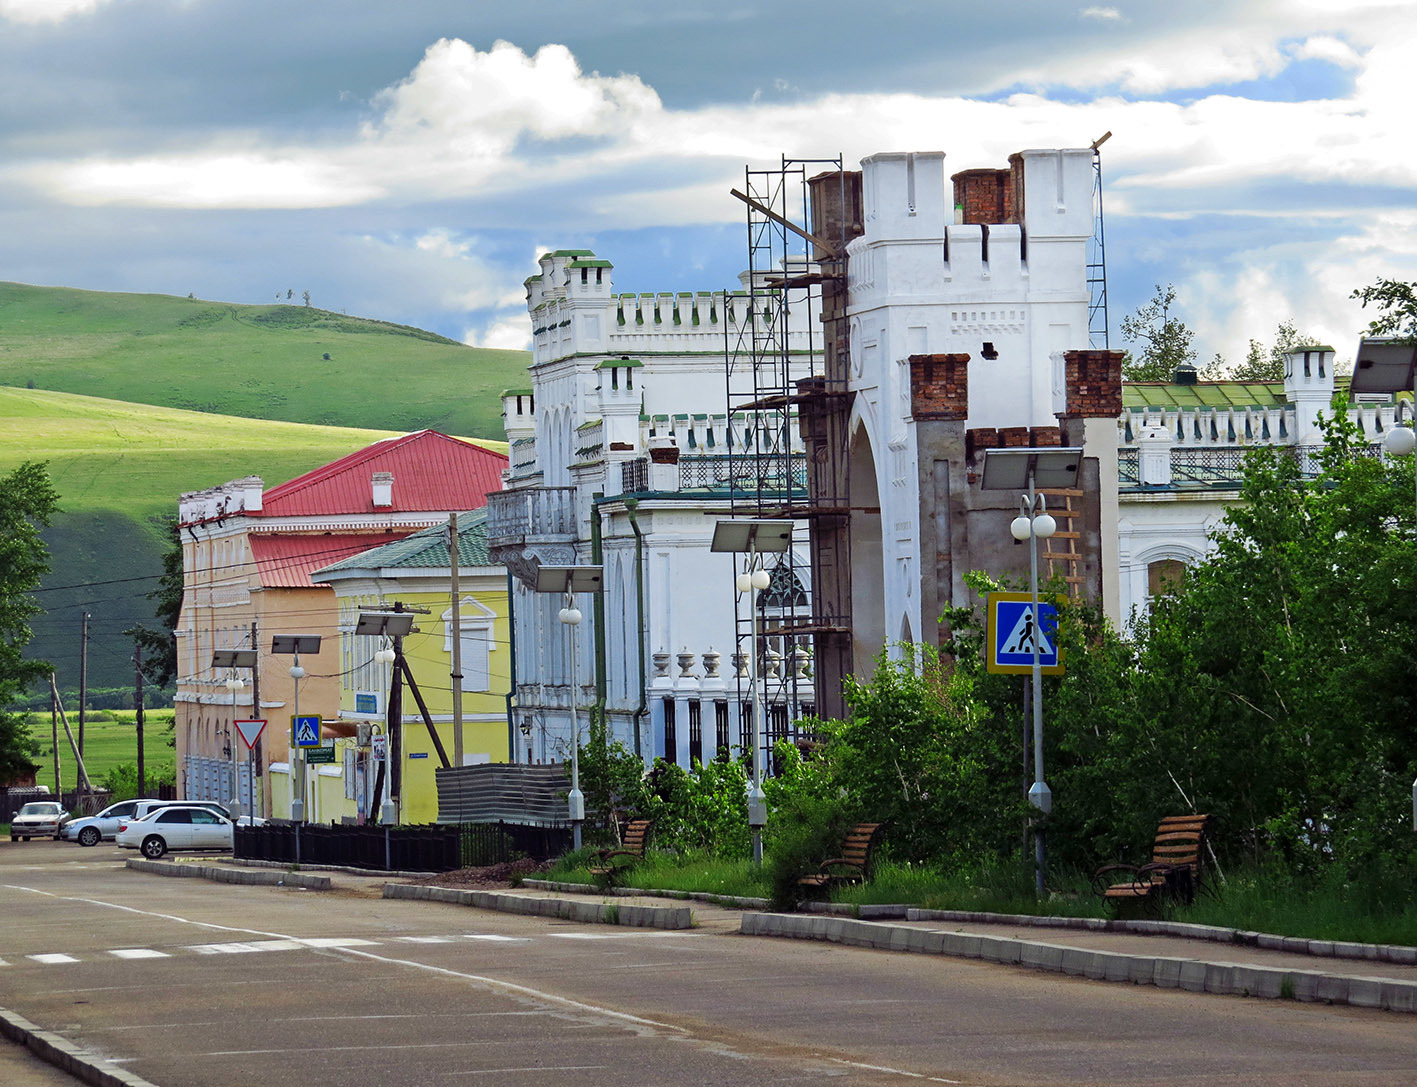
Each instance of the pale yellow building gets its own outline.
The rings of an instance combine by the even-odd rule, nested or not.
[[[247,807],[250,796],[259,815],[278,818],[290,817],[289,755],[291,720],[295,713],[331,722],[321,733],[331,738],[337,733],[341,693],[339,610],[332,588],[309,579],[314,570],[446,521],[451,512],[481,508],[489,491],[500,490],[506,455],[429,430],[381,441],[267,491],[259,477],[251,476],[180,497],[179,526],[183,551],[184,599],[176,631],[178,664],[175,698],[175,739],[179,796]],[[293,656],[273,651],[276,637],[297,634],[321,637],[319,653],[301,655],[304,678],[292,680]],[[256,667],[231,668],[213,665],[216,650],[256,650]],[[249,756],[234,722],[262,719],[267,722],[259,743]]]
[[[339,610],[339,671],[343,677],[338,731],[354,735],[333,741],[335,762],[312,771],[311,782],[318,780],[317,811],[321,822],[339,818],[362,821],[379,815],[385,799],[395,802],[398,823],[431,823],[437,818],[436,770],[445,765],[465,765],[509,761],[510,628],[506,570],[487,559],[485,509],[458,517],[458,593],[455,619],[447,524],[341,561],[316,572],[311,580],[333,587]],[[415,628],[397,645],[414,679],[402,692],[401,728],[390,716],[395,663],[378,659],[396,646],[393,638],[355,633],[360,614],[414,613]],[[461,738],[456,734],[453,707],[453,646],[460,650],[462,705]],[[382,734],[388,738],[388,759],[383,780],[372,739]],[[372,743],[360,745],[361,731]]]

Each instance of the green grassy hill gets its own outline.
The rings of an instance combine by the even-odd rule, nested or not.
[[[89,682],[94,688],[132,683],[131,642],[119,633],[136,622],[151,623],[152,609],[144,595],[154,587],[165,545],[164,518],[175,514],[178,495],[249,474],[260,475],[270,487],[396,432],[251,420],[43,391],[0,387],[0,471],[8,471],[25,460],[46,461],[61,498],[61,514],[44,536],[50,548],[52,570],[38,598],[48,612],[33,623],[36,638],[28,655],[49,660],[59,670],[61,687],[77,685],[81,612],[90,612]]]
[[[37,637],[28,654],[55,664],[61,688],[77,686],[81,612],[90,612],[89,687],[119,687],[132,683],[131,642],[119,633],[136,622],[151,622],[152,608],[144,596],[155,584],[164,545],[163,519],[175,513],[179,494],[255,473],[270,487],[394,433],[428,427],[471,438],[501,439],[499,390],[527,383],[528,353],[473,349],[416,329],[295,306],[238,306],[156,295],[125,295],[0,283],[0,472],[27,460],[48,461],[63,511],[46,535],[53,567],[38,598],[48,612],[33,623]]]
[[[528,352],[472,348],[415,328],[292,305],[249,306],[157,295],[121,294],[0,283],[0,385],[43,389],[257,419],[407,431],[432,427],[445,433],[497,439],[502,436],[498,391],[527,384]]]

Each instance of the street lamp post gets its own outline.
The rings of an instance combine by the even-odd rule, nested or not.
[[[300,681],[307,673],[300,663],[300,654],[316,654],[320,651],[321,635],[277,635],[273,637],[271,653],[275,655],[293,655],[293,663],[289,670],[293,683],[293,711],[291,724],[289,761],[292,785],[291,820],[299,824],[305,821],[306,793],[306,765],[302,747],[296,743],[295,724],[299,716],[299,695]]]
[[[1079,448],[1060,447],[1049,449],[1007,449],[986,451],[982,488],[1024,491],[1020,498],[1020,514],[1011,521],[1010,533],[1017,542],[1027,542],[1029,548],[1031,612],[1034,632],[1032,639],[1031,686],[1034,780],[1028,792],[1028,803],[1044,815],[1052,812],[1052,795],[1044,776],[1043,714],[1040,655],[1042,630],[1038,590],[1038,560],[1037,541],[1051,537],[1056,531],[1056,521],[1046,510],[1046,501],[1039,487],[1077,486],[1083,450]],[[1036,824],[1034,831],[1036,893],[1041,897],[1046,891],[1046,847],[1044,830]]]
[[[254,674],[258,661],[256,649],[213,650],[212,664],[214,668],[250,668]],[[233,813],[238,819],[242,813],[239,794],[239,773],[234,739],[230,741],[231,769],[231,805]],[[236,712],[236,697],[246,684],[233,670],[224,684],[232,697],[233,728]],[[259,716],[259,706],[253,703],[253,716]],[[253,802],[253,783],[248,793],[248,800]]]
[[[770,575],[760,564],[762,554],[785,552],[791,543],[793,522],[784,520],[725,520],[717,522],[710,550],[721,553],[746,553],[745,568],[735,576],[735,586],[738,593],[748,595],[751,618],[751,644],[748,659],[751,713],[752,757],[752,779],[748,787],[747,805],[754,864],[762,863],[762,833],[767,821],[766,799],[763,791],[762,714],[758,685],[758,610],[756,604],[757,593],[770,586]]]
[[[579,785],[579,727],[577,699],[578,627],[584,616],[575,605],[575,594],[579,592],[601,592],[603,588],[603,567],[598,565],[577,565],[573,566],[542,566],[537,570],[536,592],[564,594],[564,603],[558,614],[558,618],[569,633],[569,657],[568,665],[572,769],[572,785],[568,798],[568,816],[573,828],[573,849],[581,849],[584,815],[584,798]]]

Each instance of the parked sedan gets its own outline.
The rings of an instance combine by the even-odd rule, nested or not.
[[[171,804],[158,809],[144,818],[121,824],[115,840],[120,847],[139,849],[144,856],[150,859],[160,858],[171,850],[232,850],[234,836],[233,823],[205,806],[194,804]]]
[[[12,841],[28,840],[32,837],[47,837],[58,838],[60,825],[68,814],[60,803],[51,801],[38,801],[24,804],[20,809],[12,814],[10,836]]]
[[[67,841],[75,841],[84,846],[96,846],[101,840],[114,840],[121,822],[139,818],[155,808],[162,806],[164,801],[133,799],[115,803],[94,815],[69,820],[60,827],[60,837]]]

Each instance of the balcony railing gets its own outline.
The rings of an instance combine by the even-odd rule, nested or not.
[[[576,529],[575,487],[536,487],[495,492],[488,495],[488,511],[487,532],[489,544],[500,545],[522,541],[529,537],[572,536]]]
[[[805,456],[801,453],[789,455],[737,455],[719,454],[680,456],[677,489],[681,491],[706,491],[720,495],[768,493],[805,499],[807,489]],[[648,459],[641,458],[622,463],[622,488],[627,494],[651,490]]]

